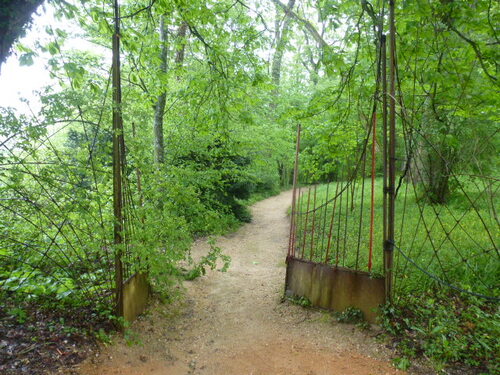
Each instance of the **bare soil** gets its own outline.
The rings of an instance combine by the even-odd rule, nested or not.
[[[0,301],[0,375],[44,375],[61,367],[66,368],[75,366],[98,349],[96,339],[92,333],[100,330],[109,331],[112,327],[111,323],[102,317],[97,316],[90,308],[71,309],[65,310],[60,307],[51,310],[48,306],[41,307],[33,302],[24,302],[18,305],[12,300]],[[13,315],[12,311],[18,311],[18,316]]]
[[[227,273],[214,271],[193,281],[185,282],[184,299],[174,304],[155,304],[146,315],[135,322],[126,336],[116,338],[114,344],[101,350],[76,368],[65,372],[83,375],[198,374],[267,374],[307,375],[334,374],[353,375],[404,374],[391,366],[390,358],[395,354],[376,338],[378,330],[362,330],[356,326],[337,323],[328,312],[304,308],[282,300],[285,274],[285,258],[289,226],[286,211],[292,199],[289,191],[255,204],[252,208],[253,222],[242,227],[236,232],[218,239],[217,243],[233,260]],[[200,255],[209,248],[205,241],[199,240],[194,244],[193,255]]]

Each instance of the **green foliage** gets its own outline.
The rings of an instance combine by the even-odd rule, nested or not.
[[[139,336],[139,333],[129,328],[126,328],[124,334],[124,338],[127,345],[128,346],[135,346],[142,345],[142,342]]]
[[[356,308],[352,307],[348,307],[348,308],[341,312],[336,312],[334,315],[336,319],[338,322],[343,323],[358,324],[364,322],[364,315],[362,311]]]
[[[199,140],[206,144],[206,149],[199,147],[188,150],[178,150],[187,154],[183,155],[178,155],[170,162],[185,174],[190,172],[192,179],[191,183],[198,191],[200,202],[208,209],[231,214],[240,221],[248,223],[251,219],[250,213],[240,201],[249,198],[252,190],[252,176],[245,170],[251,164],[251,159],[238,153],[239,150],[235,149],[238,145],[225,144],[216,136]]]
[[[25,322],[27,318],[27,314],[25,310],[21,307],[13,307],[7,311],[7,315],[15,318],[19,324],[23,324]]]
[[[108,345],[112,343],[111,337],[104,329],[100,328],[100,329],[94,332],[94,334],[97,340],[102,343],[106,345]]]
[[[121,68],[126,164],[123,169],[127,220],[123,236],[127,242],[119,248],[113,245],[112,170],[112,94],[108,50],[113,32],[111,3],[89,0],[79,6],[55,2],[56,16],[81,29],[79,37],[104,50],[70,49],[72,32],[51,27],[32,45],[18,44],[19,63],[27,66],[44,57],[53,82],[39,93],[42,109],[31,116],[20,115],[10,108],[0,108],[0,287],[7,299],[75,308],[95,304],[94,313],[111,321],[114,257],[120,253],[128,273],[147,271],[156,290],[168,291],[182,278],[193,279],[222,263],[225,271],[230,260],[214,243],[195,265],[188,252],[194,237],[224,233],[251,219],[247,204],[291,186],[296,126],[302,124],[299,183],[331,182],[330,193],[347,180],[353,167],[361,158],[373,106],[382,96],[376,94],[377,24],[383,20],[381,3],[354,0],[305,2],[292,9],[310,24],[292,21],[284,45],[280,86],[269,75],[271,61],[277,56],[276,34],[267,25],[276,22],[267,2],[257,1],[250,6],[229,0],[154,2],[148,6],[131,1],[121,2]],[[406,218],[396,224],[398,246],[416,251],[411,256],[435,275],[445,270],[446,279],[465,289],[498,296],[499,262],[490,260],[498,242],[498,214],[494,201],[498,183],[486,177],[498,175],[498,60],[498,39],[494,25],[498,23],[499,5],[493,1],[397,1],[398,116],[396,140],[398,145],[397,170],[407,170],[399,194],[414,189],[414,195],[396,207],[396,216]],[[474,299],[461,315],[448,313],[458,309],[451,301],[438,305],[435,282],[416,270],[401,257],[396,257],[397,294],[408,297],[393,307],[395,324],[405,315],[404,306],[414,306],[414,321],[389,329],[411,341],[412,334],[419,337],[418,347],[412,344],[395,365],[407,369],[411,357],[422,352],[441,363],[465,360],[473,366],[475,358],[491,367],[492,329],[485,326],[493,311]],[[352,249],[368,247],[366,227],[359,238],[355,236],[361,217],[369,217],[368,207],[361,205],[361,185],[370,186],[359,174],[353,196],[337,219],[345,223],[345,236],[334,232],[333,241]],[[165,163],[153,162],[154,105],[163,93],[166,100],[163,123]],[[341,261],[343,266],[358,268],[367,264],[367,253],[349,252]],[[314,257],[306,247],[305,258],[321,259],[324,255],[325,232],[315,231]],[[382,252],[382,221],[376,220],[374,253]],[[161,40],[156,27],[161,16],[170,34],[166,42]],[[372,276],[383,274],[381,257],[375,257]],[[422,300],[430,298],[437,314],[432,317]],[[375,215],[380,218],[382,195],[376,193]],[[421,217],[428,222],[438,218],[440,223],[421,230]],[[325,201],[327,187],[318,186],[318,201]],[[176,34],[183,24],[189,27],[185,37]],[[194,268],[184,273],[180,265],[187,263]],[[321,215],[326,218],[333,210],[331,204]],[[377,158],[377,176],[381,175],[382,162]],[[377,191],[381,191],[381,178],[376,179]],[[162,46],[166,49],[166,58],[159,55]],[[473,332],[462,328],[473,323]],[[357,314],[349,309],[346,319]],[[475,353],[467,356],[464,347]],[[320,44],[318,34],[327,41]]]
[[[500,316],[495,304],[488,304],[474,297],[458,297],[450,295],[443,291],[438,291],[417,295],[403,295],[398,298],[393,305],[384,306],[382,324],[386,330],[394,336],[400,350],[404,356],[405,363],[410,358],[414,358],[423,354],[432,359],[436,367],[442,367],[462,364],[483,369],[491,374],[499,371],[497,357],[500,347],[497,339],[500,332]]]
[[[312,303],[311,302],[308,298],[301,296],[303,297],[295,296],[289,296],[291,297],[287,297],[287,300],[294,304],[304,307],[311,307]]]
[[[409,369],[411,365],[411,360],[406,357],[396,357],[398,358],[394,358],[392,361],[395,367],[401,370],[407,370]]]
[[[206,270],[207,266],[210,270],[216,269],[218,260],[221,260],[223,263],[222,267],[218,270],[221,272],[226,272],[230,265],[231,260],[230,256],[223,254],[221,249],[216,245],[214,239],[209,239],[208,242],[210,246],[210,249],[207,255],[202,256],[200,260],[195,264],[192,269],[188,271],[183,275],[186,280],[193,280],[201,276],[206,274]]]

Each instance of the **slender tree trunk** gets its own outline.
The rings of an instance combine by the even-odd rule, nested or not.
[[[297,13],[293,12],[291,8],[289,8],[279,0],[271,0],[274,4],[282,8],[287,15],[293,18],[306,29],[309,33],[318,43],[322,49],[329,46],[313,25],[309,21],[305,19],[300,17]]]
[[[285,48],[292,18],[289,12],[292,10],[296,0],[289,0],[289,1],[286,7],[287,10],[284,15],[280,6],[275,4],[276,9],[275,30],[276,46],[271,65],[271,75],[274,86],[273,93],[275,97],[275,101],[279,91],[282,62],[285,50]],[[288,185],[287,177],[287,166],[285,161],[278,161],[278,171],[280,178],[280,185],[283,187]],[[271,104],[271,109],[275,111],[277,103],[273,100]],[[283,24],[281,27],[280,17],[284,17]]]
[[[428,179],[428,191],[427,193],[431,203],[438,204],[445,204],[447,201],[450,193],[449,184],[450,172],[448,163],[446,159],[447,154],[446,150],[443,149],[439,150],[445,154],[438,155],[434,152],[429,154],[427,167]]]
[[[163,87],[155,105],[154,128],[154,159],[156,164],[162,164],[164,161],[164,157],[165,151],[164,146],[163,123],[164,112],[166,103],[166,91],[164,87]],[[160,40],[161,44],[160,57],[161,61],[160,70],[162,73],[166,73],[168,69],[168,29],[165,24],[165,15],[160,16]]]
[[[289,11],[292,10],[296,0],[289,0],[286,11],[284,17],[283,25],[280,30],[280,24],[279,19],[282,13],[279,11],[280,7],[276,4],[276,19],[275,23],[276,31],[275,29],[276,37],[276,48],[273,57],[272,61],[271,74],[273,82],[276,87],[276,91],[278,89],[280,82],[281,72],[281,68],[283,57],[285,51],[285,47],[292,17]]]
[[[453,135],[453,124],[447,119],[445,115],[440,113],[438,105],[435,100],[435,94],[431,94],[426,100],[423,112],[422,123],[419,132],[421,136],[413,146],[415,149],[412,156],[409,173],[414,183],[420,183],[424,187],[426,200],[434,204],[445,204],[448,200],[450,193],[450,178],[453,174],[457,159],[456,150],[448,144],[447,139],[448,135]],[[437,86],[433,91],[437,91]]]
[[[156,164],[163,164],[165,155],[164,137],[163,132],[164,114],[166,103],[166,90],[163,86],[161,93],[158,97],[155,105],[154,128],[154,158]],[[161,46],[160,57],[161,61],[160,70],[163,74],[168,71],[168,29],[165,23],[165,15],[162,15],[160,19],[160,38]],[[175,67],[177,68],[181,67],[184,61],[185,51],[186,36],[188,25],[184,21],[179,27],[177,33],[177,37],[180,41],[180,45],[175,54]],[[177,79],[179,80],[181,76],[177,75]]]
[[[176,69],[178,69],[182,67],[184,60],[185,55],[186,37],[188,26],[186,22],[183,22],[178,28],[176,37],[179,44],[176,51],[175,60],[175,65]],[[181,79],[180,78],[179,73],[177,76],[177,80]]]

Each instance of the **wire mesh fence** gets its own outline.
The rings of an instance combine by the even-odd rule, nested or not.
[[[402,92],[399,72],[393,44],[388,63],[385,48],[385,35],[380,37],[376,81],[371,116],[356,126],[357,143],[351,148],[355,150],[328,171],[333,178],[315,181],[307,170],[300,171],[300,139],[313,138],[314,129],[310,127],[298,132],[296,164],[288,256],[333,266],[368,272],[374,277],[386,277],[387,298],[391,298],[393,293],[423,292],[430,289],[448,288],[452,291],[469,294],[490,301],[499,301],[500,255],[499,251],[500,225],[498,218],[498,193],[500,181],[496,176],[497,166],[496,150],[499,134],[498,128],[491,125],[491,120],[483,120],[476,133],[468,133],[455,123],[467,121],[456,115],[457,107],[441,118],[434,108],[426,108],[429,99],[422,98],[422,107],[407,108],[404,100],[418,100]],[[463,131],[470,137],[460,148],[456,142]],[[430,119],[424,114],[434,111]]]
[[[137,246],[136,226],[140,224],[136,209],[139,194],[134,177],[135,168],[127,164],[125,138],[121,114],[121,94],[119,70],[119,46],[116,42],[120,31],[118,27],[114,33],[115,51],[112,71],[103,90],[94,96],[79,95],[69,76],[69,88],[58,93],[46,93],[44,106],[38,115],[30,117],[16,114],[12,108],[2,108],[0,114],[0,194],[0,290],[12,296],[19,295],[22,300],[44,301],[51,300],[70,302],[76,306],[89,305],[98,306],[97,310],[109,309],[121,316],[120,300],[124,282],[138,271],[143,269],[138,257],[133,255],[133,246]],[[113,120],[106,110],[111,97],[113,102]],[[111,132],[108,125],[113,121],[114,126]],[[115,3],[116,16],[118,17],[118,7]],[[121,202],[116,207],[116,199]]]
[[[500,181],[492,176],[468,176],[452,174],[446,176],[453,185],[453,194],[446,203],[436,203],[428,185],[430,179],[422,177],[425,171],[421,160],[415,160],[408,154],[402,161],[395,196],[395,235],[393,241],[395,247],[394,286],[397,293],[433,288],[446,288],[482,297],[488,300],[498,300],[498,283],[500,268],[498,245],[499,241],[499,225],[496,214]],[[359,168],[340,174],[337,180],[311,185],[298,185],[291,214],[291,229],[288,255],[299,259],[362,271],[370,272],[374,277],[385,275],[384,262],[384,205],[387,201],[382,170],[371,175],[371,156],[362,152]],[[407,169],[403,166],[407,163],[413,164]]]

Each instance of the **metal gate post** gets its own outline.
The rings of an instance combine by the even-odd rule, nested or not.
[[[389,105],[389,142],[388,146],[389,150],[388,161],[388,186],[385,193],[388,199],[387,226],[387,237],[384,243],[384,266],[386,282],[386,301],[391,303],[393,294],[393,260],[395,228],[395,160],[396,131],[395,92],[395,76],[396,72],[395,67],[395,22],[394,17],[395,0],[390,0],[390,14],[389,18],[390,26],[390,82]]]
[[[114,0],[114,18],[113,51],[112,82],[113,94],[113,196],[114,218],[114,241],[115,263],[115,300],[116,304],[115,311],[117,317],[123,317],[123,278],[122,249],[123,240],[122,236],[123,226],[123,208],[122,177],[121,173],[122,165],[122,152],[123,122],[121,108],[121,88],[120,65],[120,25],[118,0]]]

